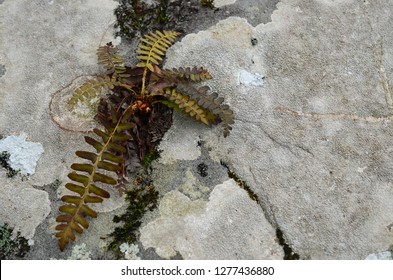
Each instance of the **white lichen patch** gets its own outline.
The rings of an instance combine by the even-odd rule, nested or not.
[[[177,191],[171,191],[164,196],[161,201],[159,206],[160,218],[150,223],[141,229],[141,236],[140,240],[145,248],[153,247],[160,257],[168,259],[176,255],[181,246],[182,242],[185,246],[186,241],[185,239],[187,234],[186,219],[202,213],[205,206],[205,202],[197,200],[198,201],[192,201],[185,195]]]
[[[368,255],[365,259],[368,260],[393,260],[393,257],[392,252],[388,251],[383,251],[385,252],[381,252],[373,254]]]
[[[263,78],[264,78],[261,74],[257,73],[251,73],[245,70],[241,70],[239,73],[239,83],[246,86],[260,87],[263,86]]]
[[[119,248],[122,253],[124,253],[124,258],[128,260],[140,260],[141,258],[136,255],[139,253],[139,248],[138,246],[134,244],[122,243]]]
[[[71,256],[67,259],[72,260],[90,260],[91,258],[91,253],[86,249],[86,245],[87,244],[83,243],[79,245],[76,245],[73,247]]]
[[[9,136],[4,139],[0,140],[0,152],[7,152],[10,154],[9,163],[10,167],[15,170],[19,170],[23,175],[31,175],[35,173],[35,169],[38,161],[41,155],[44,151],[43,146],[39,143],[32,142],[26,141],[27,135],[24,133],[22,133],[18,136]]]
[[[214,3],[213,3],[216,8],[217,8],[228,5],[233,4],[237,1],[235,0],[215,0]]]

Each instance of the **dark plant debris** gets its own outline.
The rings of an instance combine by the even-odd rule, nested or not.
[[[0,165],[4,168],[5,168],[7,172],[6,174],[8,178],[11,178],[18,174],[20,171],[21,170],[16,170],[12,169],[12,168],[9,163],[10,155],[7,151],[4,151],[0,153]]]
[[[4,224],[4,225],[0,227],[0,260],[12,260],[23,259],[26,254],[30,249],[27,239],[21,236],[19,231],[13,236],[13,229],[8,226],[8,224]]]
[[[138,241],[139,234],[138,230],[141,224],[141,219],[147,211],[152,211],[156,208],[159,195],[158,191],[156,191],[150,179],[145,176],[139,176],[134,180],[133,189],[126,191],[126,201],[129,203],[125,213],[119,216],[115,216],[113,219],[113,223],[122,223],[122,225],[116,228],[110,235],[114,240],[109,244],[108,249],[114,252],[117,258],[122,258],[122,254],[120,251],[120,245],[124,243],[132,244]]]
[[[149,5],[140,0],[119,0],[120,4],[115,11],[117,22],[115,26],[118,30],[115,35],[123,37],[122,38],[131,40],[135,37],[140,37],[141,34],[145,34],[154,30],[175,30],[185,33],[189,30],[186,30],[189,22],[195,22],[199,16],[201,19],[206,18],[207,14],[212,19],[212,14],[219,10],[215,9],[212,0],[196,0],[186,1],[178,0],[174,1],[164,0],[156,0],[153,4]]]

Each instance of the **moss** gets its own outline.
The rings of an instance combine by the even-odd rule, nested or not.
[[[200,2],[201,6],[206,7],[212,9],[216,8],[214,6],[214,0],[200,0]]]
[[[154,4],[149,5],[139,0],[120,0],[119,4],[114,13],[117,19],[115,26],[118,30],[115,35],[130,40],[136,37],[154,30],[174,30],[184,32],[184,25],[188,22],[194,20],[196,15],[203,11],[207,10],[214,11],[213,0],[193,0],[189,1],[177,0],[172,1],[166,0],[157,0],[152,3]]]
[[[7,170],[6,176],[9,178],[13,177],[20,172],[20,170],[16,170],[12,169],[9,163],[10,154],[6,151],[4,151],[0,153],[0,166],[1,166]]]
[[[116,34],[116,36],[123,36],[131,38],[135,37],[135,32],[141,30],[143,26],[144,18],[147,12],[147,5],[139,0],[122,0],[117,8],[116,8],[114,13],[117,19],[117,23],[115,24],[115,28],[119,28],[119,30]]]
[[[132,244],[138,241],[139,234],[138,230],[141,225],[141,220],[146,212],[154,210],[157,206],[158,196],[159,194],[151,183],[151,180],[142,176],[138,176],[134,181],[134,188],[130,190],[126,191],[126,200],[128,204],[126,211],[123,215],[119,216],[116,215],[113,220],[114,223],[122,223],[122,226],[116,228],[110,235],[114,240],[109,244],[108,249],[113,251],[118,258],[122,258],[122,253],[119,246],[124,243]]]
[[[147,168],[151,165],[152,161],[153,161],[159,158],[161,153],[161,150],[155,149],[153,151],[145,155],[145,156],[142,162],[142,166],[145,168]]]
[[[134,38],[137,32],[143,33],[147,33],[151,29],[155,29],[163,25],[168,22],[167,9],[168,11],[169,0],[159,0],[156,5],[149,6],[145,3],[139,0],[121,0],[119,6],[115,10],[115,15],[117,19],[116,28],[119,28],[119,30],[116,34],[116,36],[120,36],[131,39]]]
[[[168,0],[161,0],[157,8],[157,19],[158,23],[163,24],[167,23],[168,21],[167,11],[168,9]]]
[[[16,232],[16,236],[13,236],[13,229],[6,224],[0,227],[0,260],[15,259],[22,259],[30,249],[28,242],[25,238],[20,236],[20,232]]]

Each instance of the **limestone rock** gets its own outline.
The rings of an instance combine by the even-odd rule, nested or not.
[[[175,256],[178,251],[184,259],[281,259],[283,254],[282,249],[275,240],[275,231],[266,220],[260,207],[250,199],[246,191],[242,190],[233,180],[228,180],[213,189],[208,202],[201,200],[193,201],[178,191],[172,191],[166,194],[161,201],[159,206],[160,214],[159,218],[151,222],[141,229],[141,242],[145,248],[153,247],[162,258],[169,258]]]

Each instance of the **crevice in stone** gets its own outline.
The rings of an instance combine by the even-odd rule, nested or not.
[[[220,160],[221,165],[226,168],[228,177],[233,179],[238,185],[246,191],[252,200],[256,201],[256,202],[261,208],[266,220],[275,228],[277,227],[277,224],[275,220],[274,215],[267,202],[267,199],[262,198],[262,202],[261,200],[258,196],[245,181],[241,180],[239,176],[233,171],[230,168],[225,162],[221,161]]]
[[[284,260],[299,260],[300,258],[299,254],[295,253],[291,247],[287,244],[282,231],[275,221],[274,222],[268,213],[265,205],[260,200],[256,193],[252,191],[252,189],[248,186],[246,182],[240,179],[238,175],[230,169],[228,165],[225,162],[221,161],[221,165],[226,168],[228,173],[228,177],[234,180],[238,185],[240,187],[246,191],[251,199],[255,201],[261,208],[267,221],[276,229],[276,236],[278,244],[283,248],[284,254]]]
[[[6,71],[5,65],[1,64],[0,65],[0,78],[5,75]]]
[[[234,180],[238,185],[240,187],[246,191],[251,199],[257,202],[258,205],[261,205],[258,197],[251,189],[246,183],[246,182],[242,180],[237,176],[235,172],[231,171],[227,164],[222,161],[221,160],[221,165],[225,167],[227,169],[228,177]]]
[[[282,246],[284,253],[284,260],[299,260],[300,258],[299,254],[295,253],[291,247],[287,244],[285,239],[283,235],[283,233],[279,227],[277,227],[276,230],[276,235],[279,245]]]

